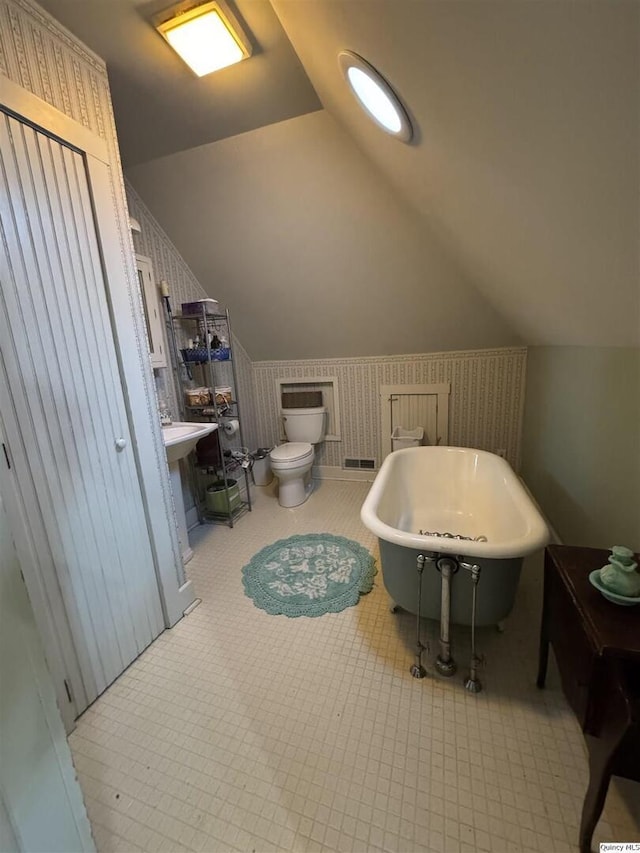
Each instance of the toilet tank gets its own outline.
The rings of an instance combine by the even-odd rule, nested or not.
[[[286,437],[289,442],[307,442],[313,444],[319,443],[323,440],[325,432],[326,412],[326,407],[316,407],[312,408],[283,408],[282,413]]]

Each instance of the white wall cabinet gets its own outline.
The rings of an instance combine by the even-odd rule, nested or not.
[[[163,368],[167,366],[165,337],[164,332],[164,322],[159,290],[154,276],[151,259],[142,255],[136,254],[136,266],[142,303],[151,364],[153,368]]]

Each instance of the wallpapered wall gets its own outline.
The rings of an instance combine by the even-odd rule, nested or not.
[[[1,0],[0,5],[0,72],[25,89],[92,131],[107,142],[111,163],[118,163],[117,141],[106,72],[104,63],[65,31],[49,16],[28,0]]]
[[[380,459],[380,400],[378,390],[381,384],[412,384],[451,383],[449,443],[491,450],[504,448],[512,465],[519,467],[525,382],[526,348],[513,348],[368,358],[252,362],[237,337],[233,342],[245,444],[251,449],[279,443],[279,419],[276,383],[277,379],[302,379],[312,377],[337,376],[341,415],[341,441],[324,443],[318,448],[317,461],[318,465],[341,467],[345,457]],[[133,235],[136,251],[151,258],[156,279],[167,279],[174,311],[179,311],[181,302],[207,297],[205,291],[131,185],[126,183],[130,213],[140,222],[142,233]],[[177,417],[176,392],[170,370],[156,371],[160,386],[166,389],[173,413]]]
[[[317,465],[342,467],[344,457],[379,459],[381,407],[379,385],[451,383],[449,414],[449,444],[489,450],[505,449],[508,460],[517,470],[520,464],[522,421],[525,388],[526,348],[497,349],[382,357],[271,362],[253,362],[257,443],[267,446],[279,442],[279,420],[276,381],[280,379],[303,379],[307,377],[337,376],[341,415],[341,441],[324,442],[317,450]]]
[[[168,283],[173,313],[179,313],[182,303],[209,297],[168,237],[129,182],[125,180],[126,191],[130,214],[137,220],[141,227],[141,233],[133,233],[135,252],[151,259],[154,275],[157,282],[163,279]],[[243,438],[248,447],[253,447],[254,437],[252,426],[254,421],[251,360],[235,335],[232,341],[235,366],[238,383],[237,395],[240,400],[243,424]],[[174,419],[178,419],[177,391],[172,371],[168,369],[155,370],[157,389],[165,392]],[[226,379],[219,384],[230,384]]]

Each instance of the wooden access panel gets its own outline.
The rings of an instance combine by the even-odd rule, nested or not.
[[[424,427],[424,445],[446,445],[448,441],[448,415],[450,388],[449,382],[429,385],[380,385],[381,411],[381,461],[393,450],[391,436],[394,429],[399,426],[407,430]]]

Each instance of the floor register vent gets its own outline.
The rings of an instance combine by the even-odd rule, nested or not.
[[[346,469],[375,470],[375,459],[364,459],[346,458],[344,461],[344,468]]]

